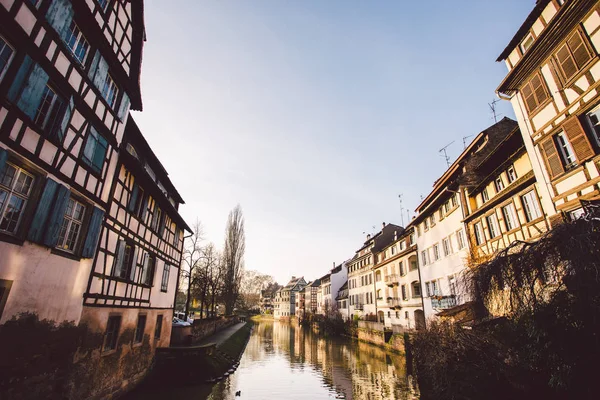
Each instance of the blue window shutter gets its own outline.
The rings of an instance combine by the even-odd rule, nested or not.
[[[33,66],[33,61],[29,56],[25,56],[25,57],[17,73],[7,94],[7,98],[12,102],[15,103],[19,96],[26,81],[26,80],[30,73]]]
[[[39,199],[37,208],[33,218],[33,220],[28,233],[28,240],[38,243],[42,243],[43,235],[46,225],[46,221],[50,212],[55,195],[59,184],[53,180],[48,178],[43,191]]]
[[[4,149],[0,148],[0,172],[4,169],[8,156],[8,152]]]
[[[62,143],[63,138],[64,138],[67,131],[69,122],[70,122],[71,118],[74,108],[74,99],[72,95],[71,97],[67,106],[66,106],[62,121],[57,131],[57,136]]]
[[[99,50],[96,50],[96,51],[88,72],[88,76],[93,82],[95,74],[98,67],[99,61],[101,56]]]
[[[148,198],[146,195],[143,200],[142,206],[141,221],[144,222],[146,218],[148,205]]]
[[[108,64],[104,58],[97,52],[96,54],[98,57],[96,68],[94,74],[93,80],[94,84],[102,94],[104,86],[108,72]],[[93,61],[96,62],[96,56]]]
[[[118,112],[118,118],[124,123],[127,117],[130,105],[130,100],[126,93],[123,93],[120,105]]]
[[[94,258],[96,248],[100,234],[104,215],[104,211],[96,207],[94,207],[90,221],[88,232],[84,245],[82,252],[82,258]]]
[[[136,184],[135,183],[131,194],[131,196],[128,205],[128,209],[131,213],[132,212],[135,210],[135,205],[137,201],[137,198],[139,194],[139,186]],[[0,169],[1,171],[1,167]]]
[[[64,185],[59,185],[54,201],[46,226],[46,230],[43,241],[44,244],[50,247],[55,247],[57,243],[60,230],[70,195],[70,191]]]
[[[99,134],[98,134],[97,138],[97,142],[94,153],[92,162],[93,166],[97,171],[101,172],[105,161],[108,144],[107,140]]]
[[[73,17],[74,13],[70,0],[53,0],[46,14],[46,18],[49,23],[59,34],[63,40],[66,40]]]
[[[22,111],[32,119],[35,119],[36,114],[42,99],[43,94],[49,78],[47,73],[37,64],[35,64],[24,87],[18,100],[17,105]]]

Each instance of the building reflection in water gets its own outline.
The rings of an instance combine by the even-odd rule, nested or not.
[[[407,375],[404,357],[371,345],[344,338],[326,338],[292,323],[276,322],[262,322],[257,324],[247,347],[238,370],[231,376],[217,385],[209,398],[215,400],[234,398],[236,392],[241,391],[240,399],[312,399],[329,398],[352,399],[418,399],[418,394],[412,386],[412,378]]]

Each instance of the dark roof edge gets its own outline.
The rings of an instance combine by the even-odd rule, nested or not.
[[[537,3],[534,8],[527,17],[521,26],[503,51],[498,57],[496,61],[499,62],[505,60],[516,46],[518,45],[535,22],[542,13],[547,4],[550,3],[550,0],[537,0]]]

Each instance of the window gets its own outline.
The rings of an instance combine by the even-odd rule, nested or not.
[[[494,183],[495,189],[497,193],[501,192],[504,188],[504,183],[501,176],[499,176],[495,179]]]
[[[405,311],[405,318],[408,319],[409,319],[409,312],[407,311]]]
[[[485,241],[485,239],[483,231],[483,227],[481,222],[482,221],[478,222],[474,225],[474,229],[476,244],[479,245],[483,244]]]
[[[443,239],[443,246],[444,256],[447,256],[451,254],[452,252],[452,248],[451,244],[450,237],[448,237]]]
[[[435,214],[433,214],[429,217],[430,219],[430,227],[434,227],[435,225]]]
[[[488,188],[484,188],[481,193],[482,204],[488,201],[489,201],[489,197],[487,189]]]
[[[134,336],[134,343],[142,343],[145,330],[145,329],[147,317],[146,315],[139,315],[138,318],[137,324]]]
[[[451,205],[453,208],[456,207],[458,203],[457,198],[458,195],[456,193],[451,197],[450,201]]]
[[[64,102],[63,101],[50,86],[46,85],[43,90],[41,101],[36,113],[34,122],[39,125],[45,132],[51,133],[56,132],[60,121],[59,115],[60,115],[63,109]]]
[[[151,229],[155,231],[156,232],[158,232],[159,228],[161,222],[162,212],[159,206],[155,203],[154,211],[152,217],[151,225]]]
[[[579,31],[575,31],[562,46],[560,46],[554,56],[555,61],[558,68],[561,73],[562,77],[565,82],[574,77],[587,63],[592,57],[592,55],[588,48],[582,35]]]
[[[576,163],[576,158],[573,150],[569,141],[566,136],[564,132],[561,132],[555,136],[556,141],[559,152],[564,165],[568,167]]]
[[[507,170],[506,172],[509,184],[514,182],[517,178],[516,172],[514,167],[512,164]]]
[[[132,264],[134,257],[134,246],[121,239],[118,242],[112,274],[114,276],[125,279],[129,277],[136,268],[132,268]]]
[[[401,287],[402,300],[408,300],[407,288],[406,285],[403,284]]]
[[[89,48],[89,44],[81,32],[79,28],[75,23],[76,22],[71,22],[69,29],[66,36],[66,43],[72,53],[80,64],[84,65],[88,52]]]
[[[117,87],[114,81],[111,76],[107,73],[105,80],[102,91],[102,97],[106,100],[110,107],[114,109],[118,93]]]
[[[421,297],[421,290],[420,283],[418,282],[413,282],[412,285],[413,298],[420,297]]]
[[[456,278],[453,276],[449,276],[451,277],[448,277],[449,286],[450,294],[452,295],[456,295],[457,291],[456,290]]]
[[[429,220],[426,218],[424,221],[424,231],[428,231],[429,229]]]
[[[414,233],[409,236],[409,242],[411,246],[415,244],[415,237]]]
[[[418,269],[418,264],[416,256],[412,256],[410,260],[410,265],[409,267],[410,271],[413,271]]]
[[[446,201],[448,202],[445,202],[443,207],[444,213],[446,216],[452,207],[450,203],[450,200]]]
[[[15,53],[14,49],[0,36],[0,81],[1,81]]]
[[[143,213],[144,199],[144,190],[135,182],[132,190],[131,195],[129,202],[128,208],[131,213],[140,219]]]
[[[456,232],[456,236],[457,240],[458,248],[460,250],[464,248],[466,243],[463,230],[462,229]]]
[[[434,261],[436,261],[440,259],[439,247],[439,243],[438,245],[437,243],[433,245],[433,251]]]
[[[425,266],[427,265],[427,250],[423,250],[421,253],[421,255],[422,265]]]
[[[534,39],[530,32],[525,39],[521,42],[520,47],[521,50],[523,54],[526,53],[529,48],[533,45],[534,41]]]
[[[103,11],[106,11],[108,6],[109,0],[96,0],[96,1],[99,5]]]
[[[578,208],[578,209],[568,212],[569,219],[572,221],[576,220],[583,217],[585,214],[585,212],[583,208]]]
[[[95,172],[101,172],[105,161],[108,144],[107,140],[97,132],[95,128],[90,127],[87,137],[85,147],[83,153],[83,161],[92,168]]]
[[[162,276],[161,283],[161,292],[167,292],[168,288],[169,278],[170,268],[169,264],[165,263]]]
[[[440,294],[439,287],[437,281],[433,280],[435,281],[431,281],[431,294],[435,296],[439,295]]]
[[[161,335],[163,318],[163,315],[158,315],[155,327],[155,331],[154,335],[155,339],[160,339]]]
[[[153,282],[155,266],[156,264],[156,256],[150,253],[145,253],[144,261],[141,279],[141,283],[145,285],[151,286]]]
[[[501,208],[506,227],[507,230],[510,231],[514,229],[518,226],[518,220],[516,215],[516,211],[513,203],[511,203]]]
[[[9,163],[6,163],[2,171],[0,171],[0,231],[13,234],[16,232],[28,199],[31,193],[34,181],[34,177],[24,170]]]
[[[537,198],[535,191],[531,189],[531,191],[520,197],[525,211],[527,221],[530,222],[536,219],[541,217],[542,215]]]
[[[399,271],[401,276],[402,276],[406,275],[406,271],[404,266],[404,262],[402,260],[399,264]]]
[[[498,224],[498,220],[496,215],[495,213],[486,217],[486,221],[488,226],[490,237],[492,239],[500,235],[500,232]]]
[[[119,332],[121,323],[121,316],[111,316],[108,320],[107,326],[104,338],[103,351],[108,351],[116,349],[117,345]]]
[[[0,318],[2,317],[3,311],[7,301],[12,285],[13,281],[11,280],[0,279]]]
[[[59,233],[57,245],[57,248],[70,252],[74,252],[77,245],[78,239],[81,231],[83,219],[85,212],[85,206],[71,197],[68,201],[67,206]]]
[[[396,247],[395,245],[391,247],[391,255],[395,255],[396,251]]]
[[[426,297],[430,297],[432,295],[431,286],[430,282],[426,282],[425,284],[426,292]]]
[[[526,84],[521,90],[523,98],[525,104],[527,109],[530,113],[534,111],[543,103],[549,98],[549,94],[544,81],[542,77],[538,71]]]
[[[587,120],[593,134],[593,137],[595,141],[597,146],[600,146],[600,107],[597,107],[587,114]],[[0,77],[1,79],[1,72]],[[0,66],[1,69],[1,63]]]

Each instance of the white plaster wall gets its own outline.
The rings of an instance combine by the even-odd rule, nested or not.
[[[14,315],[24,312],[36,312],[41,319],[45,318],[59,322],[65,321],[73,321],[77,324],[81,316],[83,301],[83,294],[87,286],[92,260],[87,258],[78,261],[52,254],[49,249],[26,241],[22,246],[4,242],[0,242],[0,278],[13,281],[2,316],[0,323],[4,323]]]
[[[419,268],[421,272],[421,289],[424,300],[424,311],[426,319],[431,317],[436,313],[431,306],[431,301],[426,296],[425,282],[433,280],[439,280],[440,290],[443,295],[449,295],[450,293],[447,276],[459,274],[465,269],[465,260],[467,256],[467,250],[468,246],[459,251],[457,247],[453,247],[454,253],[444,257],[442,239],[454,233],[460,229],[464,229],[462,207],[462,198],[459,201],[459,207],[440,221],[436,221],[436,225],[425,233],[421,229],[421,234],[417,239],[417,245],[419,256]],[[425,266],[422,265],[420,255],[423,250],[428,249],[437,243],[439,244],[440,252],[440,259],[434,262],[432,256],[430,262]],[[452,246],[456,246],[455,242]]]

